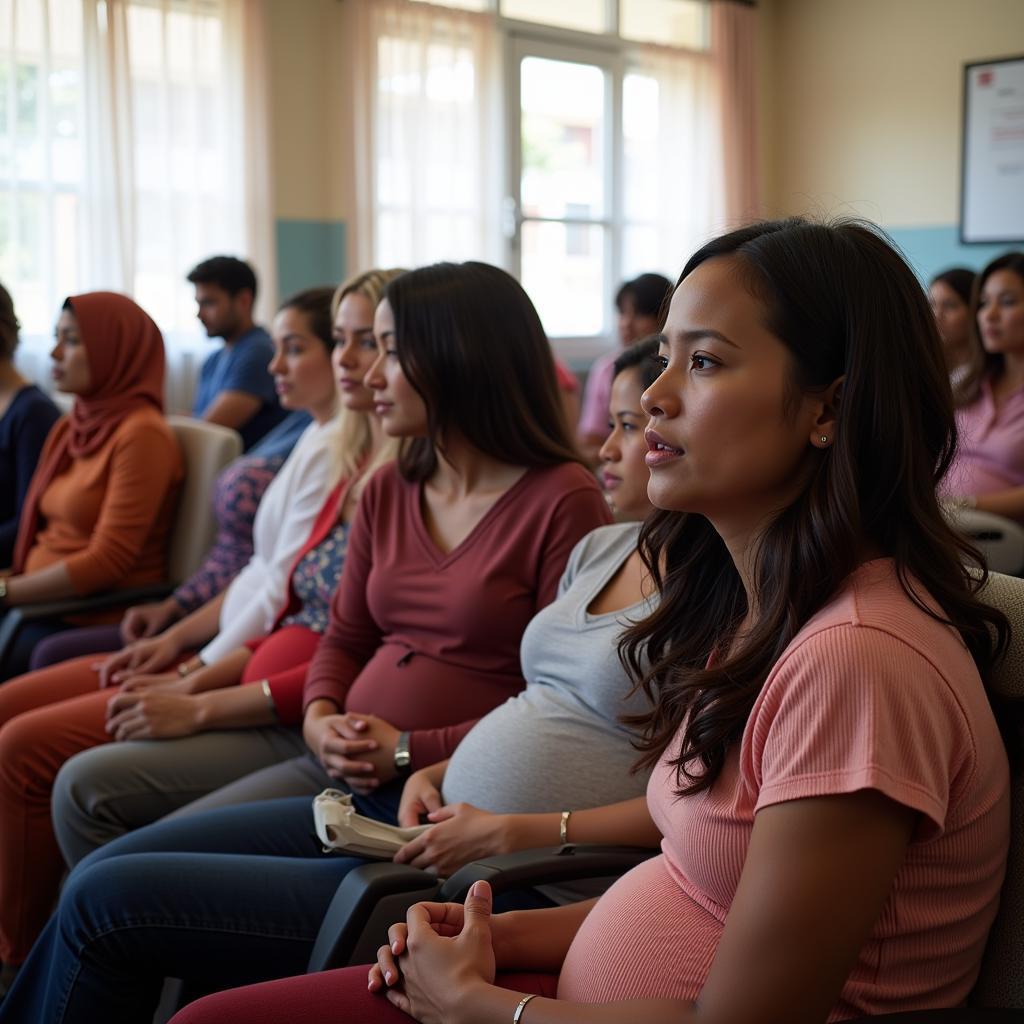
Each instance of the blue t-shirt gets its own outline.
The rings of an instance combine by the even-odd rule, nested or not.
[[[239,430],[246,451],[286,416],[287,412],[280,407],[268,367],[273,355],[273,345],[269,335],[263,328],[255,326],[230,346],[223,346],[207,358],[202,368],[193,406],[193,415],[201,417],[222,391],[239,391],[259,399],[261,407]]]
[[[21,389],[14,397],[0,421],[0,569],[10,566],[16,539],[21,508],[48,433],[61,414],[51,399],[33,384]]]

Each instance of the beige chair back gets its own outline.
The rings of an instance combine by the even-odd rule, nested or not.
[[[977,509],[948,505],[943,508],[947,518],[952,527],[969,538],[974,545],[984,554],[988,567],[995,572],[1019,575],[1024,569],[1024,528],[1021,524],[1007,518]]]
[[[211,507],[214,481],[224,467],[242,453],[241,437],[235,430],[185,416],[168,416],[167,420],[177,438],[183,457],[185,474],[172,534],[168,565],[168,579],[175,584],[183,582],[199,567],[214,538],[216,525]]]
[[[1011,763],[1011,838],[1006,878],[1001,895],[1000,908],[988,941],[979,980],[971,999],[972,1005],[1000,1008],[1024,1008],[1024,763]],[[992,572],[980,595],[985,602],[1003,612],[1010,621],[1011,641],[1005,657],[992,674],[991,687],[999,695],[1022,702],[1022,707],[1002,713],[1009,716],[1006,725],[1024,740],[1024,580]]]

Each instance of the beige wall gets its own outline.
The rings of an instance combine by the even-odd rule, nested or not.
[[[892,226],[954,225],[958,206],[961,67],[967,61],[1024,52],[1024,0],[759,0],[760,46],[761,179],[765,213],[772,216],[790,213],[856,213]],[[346,14],[345,0],[266,0],[269,21],[275,218],[282,220],[351,221],[354,199],[343,150],[351,136],[351,92],[342,56]],[[353,239],[347,239],[351,262]]]
[[[273,141],[274,201],[276,219],[346,220],[347,206],[346,183],[341,180],[341,148],[348,136],[349,110],[341,49],[344,27],[344,4],[336,0],[265,0],[268,14],[271,84],[271,137]]]
[[[912,226],[956,223],[958,216],[961,81],[964,62],[1024,53],[1024,0],[762,0],[763,168],[765,209],[771,215],[795,213],[858,214],[889,225]]]

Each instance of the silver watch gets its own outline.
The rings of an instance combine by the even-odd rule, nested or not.
[[[399,775],[406,775],[410,773],[411,769],[411,756],[409,748],[409,733],[405,731],[400,733],[399,737],[396,744],[394,754],[394,766]]]

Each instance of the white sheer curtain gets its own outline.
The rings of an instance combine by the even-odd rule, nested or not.
[[[642,47],[631,52],[623,89],[624,175],[624,221],[622,267],[624,278],[646,270],[661,269],[674,280],[689,254],[723,227],[726,215],[722,168],[721,134],[717,115],[715,74],[711,55],[656,47]]]
[[[275,279],[267,143],[266,63],[262,4],[257,0],[0,0],[0,251],[0,278],[12,292],[24,327],[19,362],[28,374],[43,380],[49,332],[63,297],[80,290],[111,289],[131,294],[163,328],[169,351],[168,407],[187,408],[199,360],[209,348],[195,322],[191,290],[183,277],[195,262],[218,251],[242,255],[254,262],[272,304]]]
[[[711,6],[712,47],[717,80],[718,112],[722,143],[722,172],[726,213],[731,227],[761,216],[758,150],[757,79],[758,10],[749,3],[730,0],[715,0]]]
[[[354,139],[357,266],[386,265],[414,266],[441,259],[480,259],[502,263],[501,208],[504,140],[500,104],[501,75],[500,43],[493,16],[399,0],[348,0],[348,24],[352,33],[346,51],[354,56],[355,98]]]

